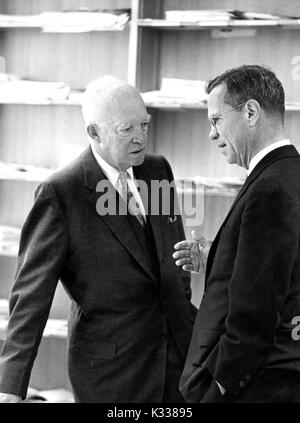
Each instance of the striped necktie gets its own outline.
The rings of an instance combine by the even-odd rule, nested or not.
[[[144,226],[145,222],[144,221],[143,216],[138,203],[129,187],[128,180],[128,176],[130,177],[127,172],[120,172],[119,175],[118,181],[118,185],[120,189],[120,193],[122,197],[127,203],[129,212],[136,217],[141,225]]]

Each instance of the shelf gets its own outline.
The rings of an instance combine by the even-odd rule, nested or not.
[[[159,97],[150,99],[147,93],[142,93],[142,96],[147,107],[165,110],[176,110],[174,111],[190,109],[203,110],[207,110],[207,105],[205,102],[197,101],[190,99],[165,97],[157,98]],[[286,102],[285,107],[287,111],[300,111],[300,102],[294,102]],[[156,93],[159,91],[155,91],[152,93]]]
[[[156,100],[149,100],[144,98],[145,105],[150,108],[159,109],[167,111],[194,110],[207,110],[207,104],[203,102],[197,102],[193,100],[185,99],[175,99],[167,98]],[[29,99],[22,101],[21,100],[0,98],[0,104],[6,105],[13,104],[24,105],[67,106],[81,106],[81,102],[82,94],[71,94],[68,99],[59,101],[55,100],[48,99],[32,100]],[[300,102],[288,102],[285,107],[287,111],[300,111]]]
[[[81,103],[82,93],[75,93],[75,92],[68,95],[68,98],[59,100],[55,99],[47,98],[38,98],[40,99],[32,98],[33,99],[28,98],[23,100],[22,99],[14,98],[5,98],[3,95],[1,99],[1,93],[0,96],[0,104],[8,104],[31,105],[43,105],[47,106],[51,105],[56,106],[81,106]]]
[[[214,196],[221,197],[231,197],[235,198],[239,191],[240,190],[234,189],[222,189],[220,188],[216,189],[208,188],[204,188],[204,195],[205,197],[209,196],[210,197]],[[183,190],[179,188],[177,191],[178,195],[203,195],[203,193],[200,189],[199,191],[190,189]]]
[[[218,196],[235,197],[238,193],[244,182],[245,181],[237,178],[209,178],[198,176],[193,177],[185,178],[175,178],[175,182],[177,190],[178,195],[195,195],[214,196]]]
[[[54,172],[54,169],[50,169],[36,166],[20,164],[5,162],[0,162],[0,180],[24,181],[27,182],[42,182]]]
[[[143,27],[161,29],[166,29],[177,30],[175,29],[196,30],[218,29],[222,28],[227,29],[235,28],[237,29],[250,28],[254,28],[269,27],[289,29],[300,29],[300,19],[289,19],[267,20],[242,20],[219,21],[214,21],[184,22],[180,22],[172,21],[161,19],[138,19],[137,23],[139,27]]]
[[[197,110],[207,110],[207,103],[202,101],[197,101],[194,99],[165,97],[160,95],[158,90],[141,94],[143,99],[147,107],[171,111],[186,110],[192,109]],[[67,98],[59,100],[48,98],[27,98],[23,100],[19,98],[1,96],[1,91],[0,94],[0,104],[36,105],[55,106],[81,106],[83,92],[79,91],[71,91]],[[300,111],[300,102],[294,102],[286,102],[286,111]]]

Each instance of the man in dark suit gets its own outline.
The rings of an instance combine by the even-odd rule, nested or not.
[[[300,157],[295,148],[285,136],[283,127],[285,103],[283,87],[273,72],[260,66],[248,66],[230,69],[208,83],[208,114],[211,124],[210,139],[216,142],[229,163],[234,163],[247,169],[247,178],[211,245],[194,241],[190,242],[184,241],[176,245],[174,256],[177,264],[186,270],[199,271],[199,263],[207,258],[204,295],[199,309],[183,374],[180,383],[180,390],[188,402],[242,402],[251,403],[300,402],[300,340],[295,335],[296,316],[300,316]]]
[[[76,402],[185,402],[177,388],[190,340],[196,308],[191,304],[190,279],[183,270],[177,267],[172,258],[173,244],[183,238],[184,232],[180,214],[174,218],[176,197],[169,196],[172,216],[161,213],[153,215],[146,203],[152,199],[150,188],[151,181],[174,181],[171,168],[164,156],[144,155],[150,118],[140,95],[133,87],[112,77],[104,77],[89,84],[83,98],[83,115],[91,144],[80,157],[65,168],[56,172],[38,188],[34,204],[22,230],[16,276],[10,298],[10,317],[6,339],[2,351],[0,365],[0,387],[2,402],[17,401],[25,398],[32,367],[47,319],[58,280],[62,282],[72,301],[69,323],[68,346],[68,368]]]

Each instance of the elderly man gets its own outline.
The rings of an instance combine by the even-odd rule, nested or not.
[[[65,168],[56,172],[37,189],[34,205],[23,227],[16,275],[10,299],[10,317],[6,339],[2,351],[0,365],[0,387],[2,402],[17,401],[25,398],[31,370],[49,312],[58,280],[62,282],[72,301],[69,323],[68,356],[68,368],[76,402],[183,402],[178,385],[191,335],[195,310],[191,303],[190,277],[172,261],[172,246],[185,235],[180,216],[171,219],[162,213],[155,215],[148,214],[149,206],[137,184],[150,189],[151,180],[172,182],[173,176],[168,162],[161,156],[147,155],[145,151],[150,118],[140,95],[133,87],[108,75],[90,83],[84,95],[83,113],[90,144],[80,157]],[[170,211],[175,210],[174,198],[170,197]]]
[[[188,402],[267,402],[300,402],[300,341],[295,331],[300,314],[300,156],[285,135],[283,126],[285,104],[283,87],[273,72],[260,66],[249,66],[231,69],[208,83],[208,114],[211,124],[210,139],[216,143],[229,163],[245,167],[248,176],[215,238],[211,246],[206,242],[182,242],[176,245],[174,256],[177,264],[187,270],[198,271],[201,263],[205,263],[207,257],[204,295],[198,313],[191,343],[180,385],[181,391]]]

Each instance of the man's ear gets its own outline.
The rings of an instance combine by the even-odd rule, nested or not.
[[[251,100],[248,100],[245,106],[245,107],[247,114],[247,119],[249,122],[249,126],[251,127],[255,126],[259,118],[261,112],[261,108],[259,103],[255,100],[253,99],[249,99]]]
[[[87,132],[90,138],[91,138],[95,141],[100,141],[99,130],[99,128],[97,124],[95,123],[90,123],[87,127]]]

